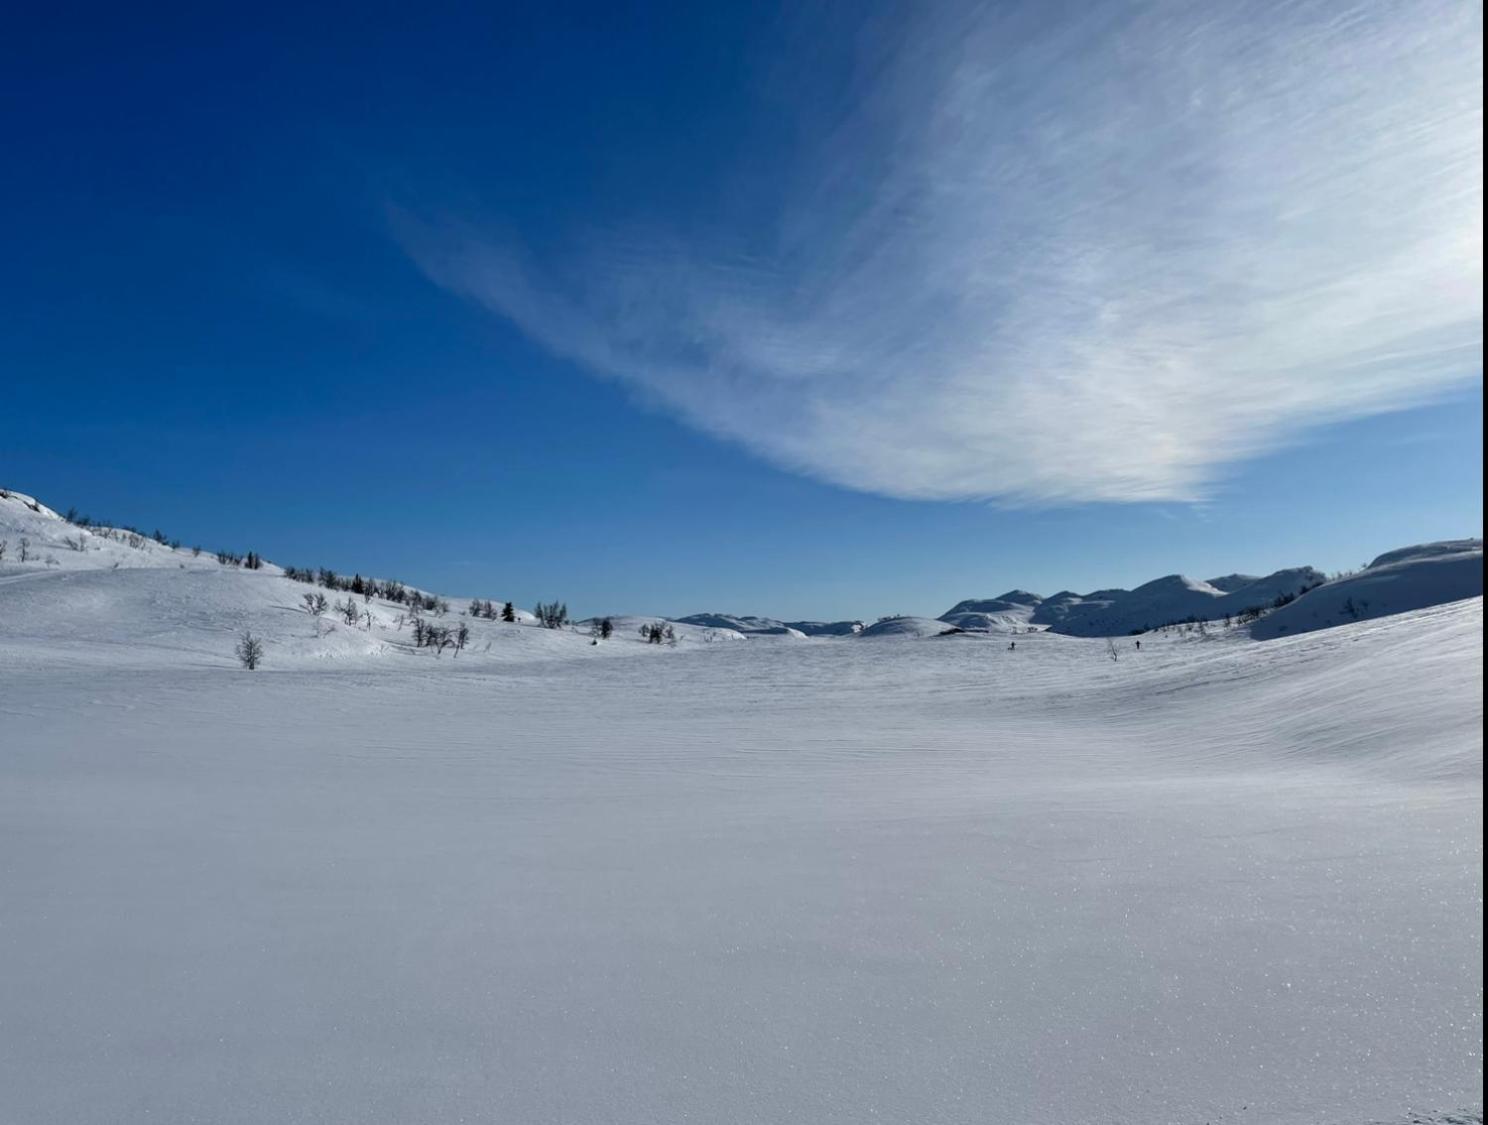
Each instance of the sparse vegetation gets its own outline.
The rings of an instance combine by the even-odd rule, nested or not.
[[[655,622],[642,625],[639,630],[640,635],[649,644],[658,644],[676,645],[676,636],[672,624],[667,622]]]
[[[568,609],[564,603],[546,603],[538,602],[534,610],[534,615],[542,626],[549,629],[561,629],[569,623]]]
[[[263,643],[249,631],[244,631],[235,649],[235,653],[242,667],[251,671],[256,670],[263,658]]]

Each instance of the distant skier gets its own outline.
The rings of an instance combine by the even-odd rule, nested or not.
[[[1009,647],[1009,651],[1014,651],[1016,647],[1016,642],[1010,642]]]
[[[1136,650],[1140,651],[1141,647],[1141,643],[1139,639],[1135,643]]]

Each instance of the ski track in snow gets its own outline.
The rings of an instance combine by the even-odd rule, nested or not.
[[[1045,634],[1007,638],[763,639],[661,647],[485,623],[458,661],[401,652],[389,614],[374,636],[345,629],[318,638],[285,579],[229,571],[43,572],[0,589],[0,1121],[28,1123],[259,1122],[803,1122],[1482,1125],[1482,598],[1264,643],[1239,634],[1145,638],[1143,647]],[[231,661],[231,640],[245,623],[267,636],[266,667],[249,675]]]

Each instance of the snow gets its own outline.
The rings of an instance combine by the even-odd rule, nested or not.
[[[1226,591],[1211,584],[1176,574],[1160,578],[1131,590],[1106,590],[1056,604],[1044,603],[1035,610],[1031,620],[1059,633],[1078,636],[1121,636],[1187,620],[1216,620],[1252,609],[1270,607],[1279,596],[1295,596],[1325,580],[1324,575],[1310,567],[1289,568]]]
[[[1380,617],[1483,594],[1483,548],[1481,540],[1454,540],[1399,549],[1379,556],[1365,570],[1333,580],[1257,621],[1250,629],[1256,638],[1266,639],[1331,627],[1343,623]]]
[[[1224,593],[1230,593],[1259,581],[1259,576],[1242,574],[1237,573],[1213,578],[1207,580],[1207,585],[1219,590]]]
[[[672,619],[676,623],[701,627],[707,629],[729,629],[744,635],[803,636],[848,636],[861,631],[863,623],[856,621],[843,621],[833,622],[811,621],[786,622],[764,617],[715,613],[700,613]]]
[[[1482,1121],[1482,597],[1260,642],[1240,628],[1115,642],[1038,632],[1016,639],[965,634],[913,643],[946,623],[913,618],[884,642],[706,643],[742,633],[680,626],[677,646],[646,646],[622,617],[612,638],[469,619],[473,641],[457,659],[409,649],[396,607],[373,602],[374,628],[324,628],[296,605],[306,587],[279,576],[140,550],[137,566],[0,566],[0,1117],[31,1125],[211,1121],[556,1123],[645,1122],[1266,1122],[1278,1125]],[[266,639],[263,669],[239,670],[230,647],[245,625]],[[1462,552],[1390,560],[1417,585]],[[0,506],[0,537],[12,541],[23,516]]]
[[[690,642],[706,643],[715,641],[746,640],[745,634],[731,628],[699,625],[691,625],[662,618],[637,615],[614,615],[610,619],[614,627],[616,639],[627,640],[638,637],[642,628],[660,624],[671,624],[677,643]],[[580,623],[580,627],[586,630],[593,619]]]
[[[1033,615],[1044,600],[1040,596],[1019,590],[1013,590],[993,599],[971,599],[960,602],[940,617],[940,621],[966,630],[997,633],[1021,633],[1031,629]]]
[[[1292,602],[1253,625],[1254,636],[1265,639],[1482,595],[1482,541],[1466,539],[1404,547],[1381,555],[1363,572],[1330,582],[1313,567],[1286,568],[1263,578],[1240,574],[1222,576],[1205,582],[1174,574],[1148,582],[1134,590],[1112,589],[1081,595],[1065,590],[1047,599],[1017,589],[994,599],[969,599],[955,605],[938,620],[970,631],[1017,634],[1033,629],[1083,637],[1124,636],[1184,621],[1214,621],[1252,611],[1270,610],[1279,602]]]
[[[864,629],[858,636],[865,639],[873,638],[896,637],[927,638],[946,634],[953,627],[944,621],[911,616],[895,616],[883,618]]]

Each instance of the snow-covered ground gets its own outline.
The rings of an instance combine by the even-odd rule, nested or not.
[[[32,1123],[249,1122],[764,1122],[1307,1123],[1482,1120],[1482,598],[1261,642],[1238,629],[1106,641],[1042,633],[1007,636],[740,639],[700,628],[671,647],[642,644],[628,620],[613,640],[480,620],[460,657],[410,650],[395,606],[370,603],[372,629],[312,621],[287,578],[179,560],[160,551],[145,565],[0,568],[0,1121]],[[230,648],[244,626],[266,638],[264,668],[241,671]]]

